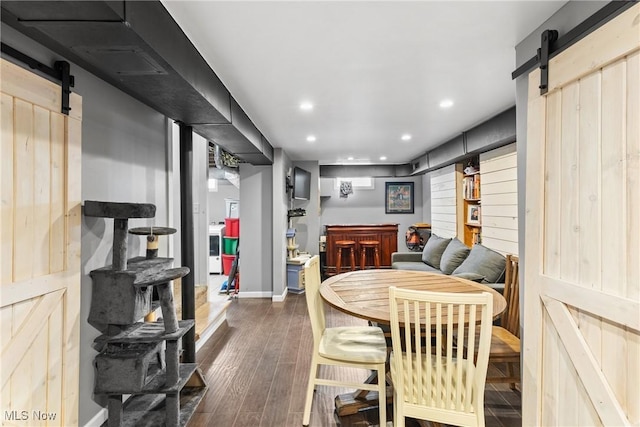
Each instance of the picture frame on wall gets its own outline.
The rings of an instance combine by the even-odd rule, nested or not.
[[[385,182],[385,214],[414,214],[414,182]]]
[[[466,223],[472,225],[480,225],[480,205],[474,204],[469,204],[467,210],[467,214]]]

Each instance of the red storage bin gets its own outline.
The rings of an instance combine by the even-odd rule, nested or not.
[[[225,228],[226,226],[225,235],[228,237],[239,237],[239,219],[237,218],[225,218]]]
[[[223,254],[222,253],[223,274],[225,275],[229,275],[233,262],[235,259],[235,255]]]

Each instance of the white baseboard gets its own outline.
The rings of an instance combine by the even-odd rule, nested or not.
[[[275,293],[272,297],[272,302],[284,302],[288,293],[288,288],[285,288],[282,294],[283,295],[275,295]]]
[[[238,298],[272,298],[273,293],[271,292],[249,292],[240,290],[238,294],[237,295]]]
[[[106,408],[104,408],[99,411],[98,412],[84,427],[100,427],[108,418],[108,412]]]

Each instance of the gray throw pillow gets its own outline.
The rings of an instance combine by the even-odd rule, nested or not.
[[[474,273],[459,273],[457,274],[452,274],[452,276],[461,278],[476,282],[481,283],[485,277],[481,275]]]
[[[486,283],[495,283],[503,276],[506,265],[506,259],[503,255],[488,248],[480,244],[476,244],[472,248],[467,258],[453,271],[453,275],[460,273],[473,273],[484,276]]]
[[[422,255],[422,261],[428,265],[437,269],[440,269],[440,262],[442,255],[445,250],[451,239],[446,239],[438,236],[433,233],[425,245]]]
[[[470,249],[456,238],[453,238],[447,246],[442,255],[440,262],[440,269],[443,274],[450,275],[467,257],[470,251]]]

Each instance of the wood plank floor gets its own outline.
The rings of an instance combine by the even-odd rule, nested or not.
[[[227,310],[227,320],[198,352],[197,359],[209,388],[187,427],[209,426],[222,427],[297,427],[302,425],[304,397],[311,357],[312,339],[304,295],[289,294],[284,303],[273,303],[267,299],[235,299]],[[521,395],[502,384],[490,385],[486,388],[486,426],[491,427],[521,426]],[[341,427],[377,425],[377,410],[369,414],[360,414],[338,420],[334,420],[334,397],[351,390],[322,386],[317,388],[312,408],[311,427]],[[356,381],[364,381],[368,373],[362,370],[331,367],[320,371],[329,378],[338,376]],[[365,322],[332,309],[327,309],[327,326],[350,325],[361,325]]]

